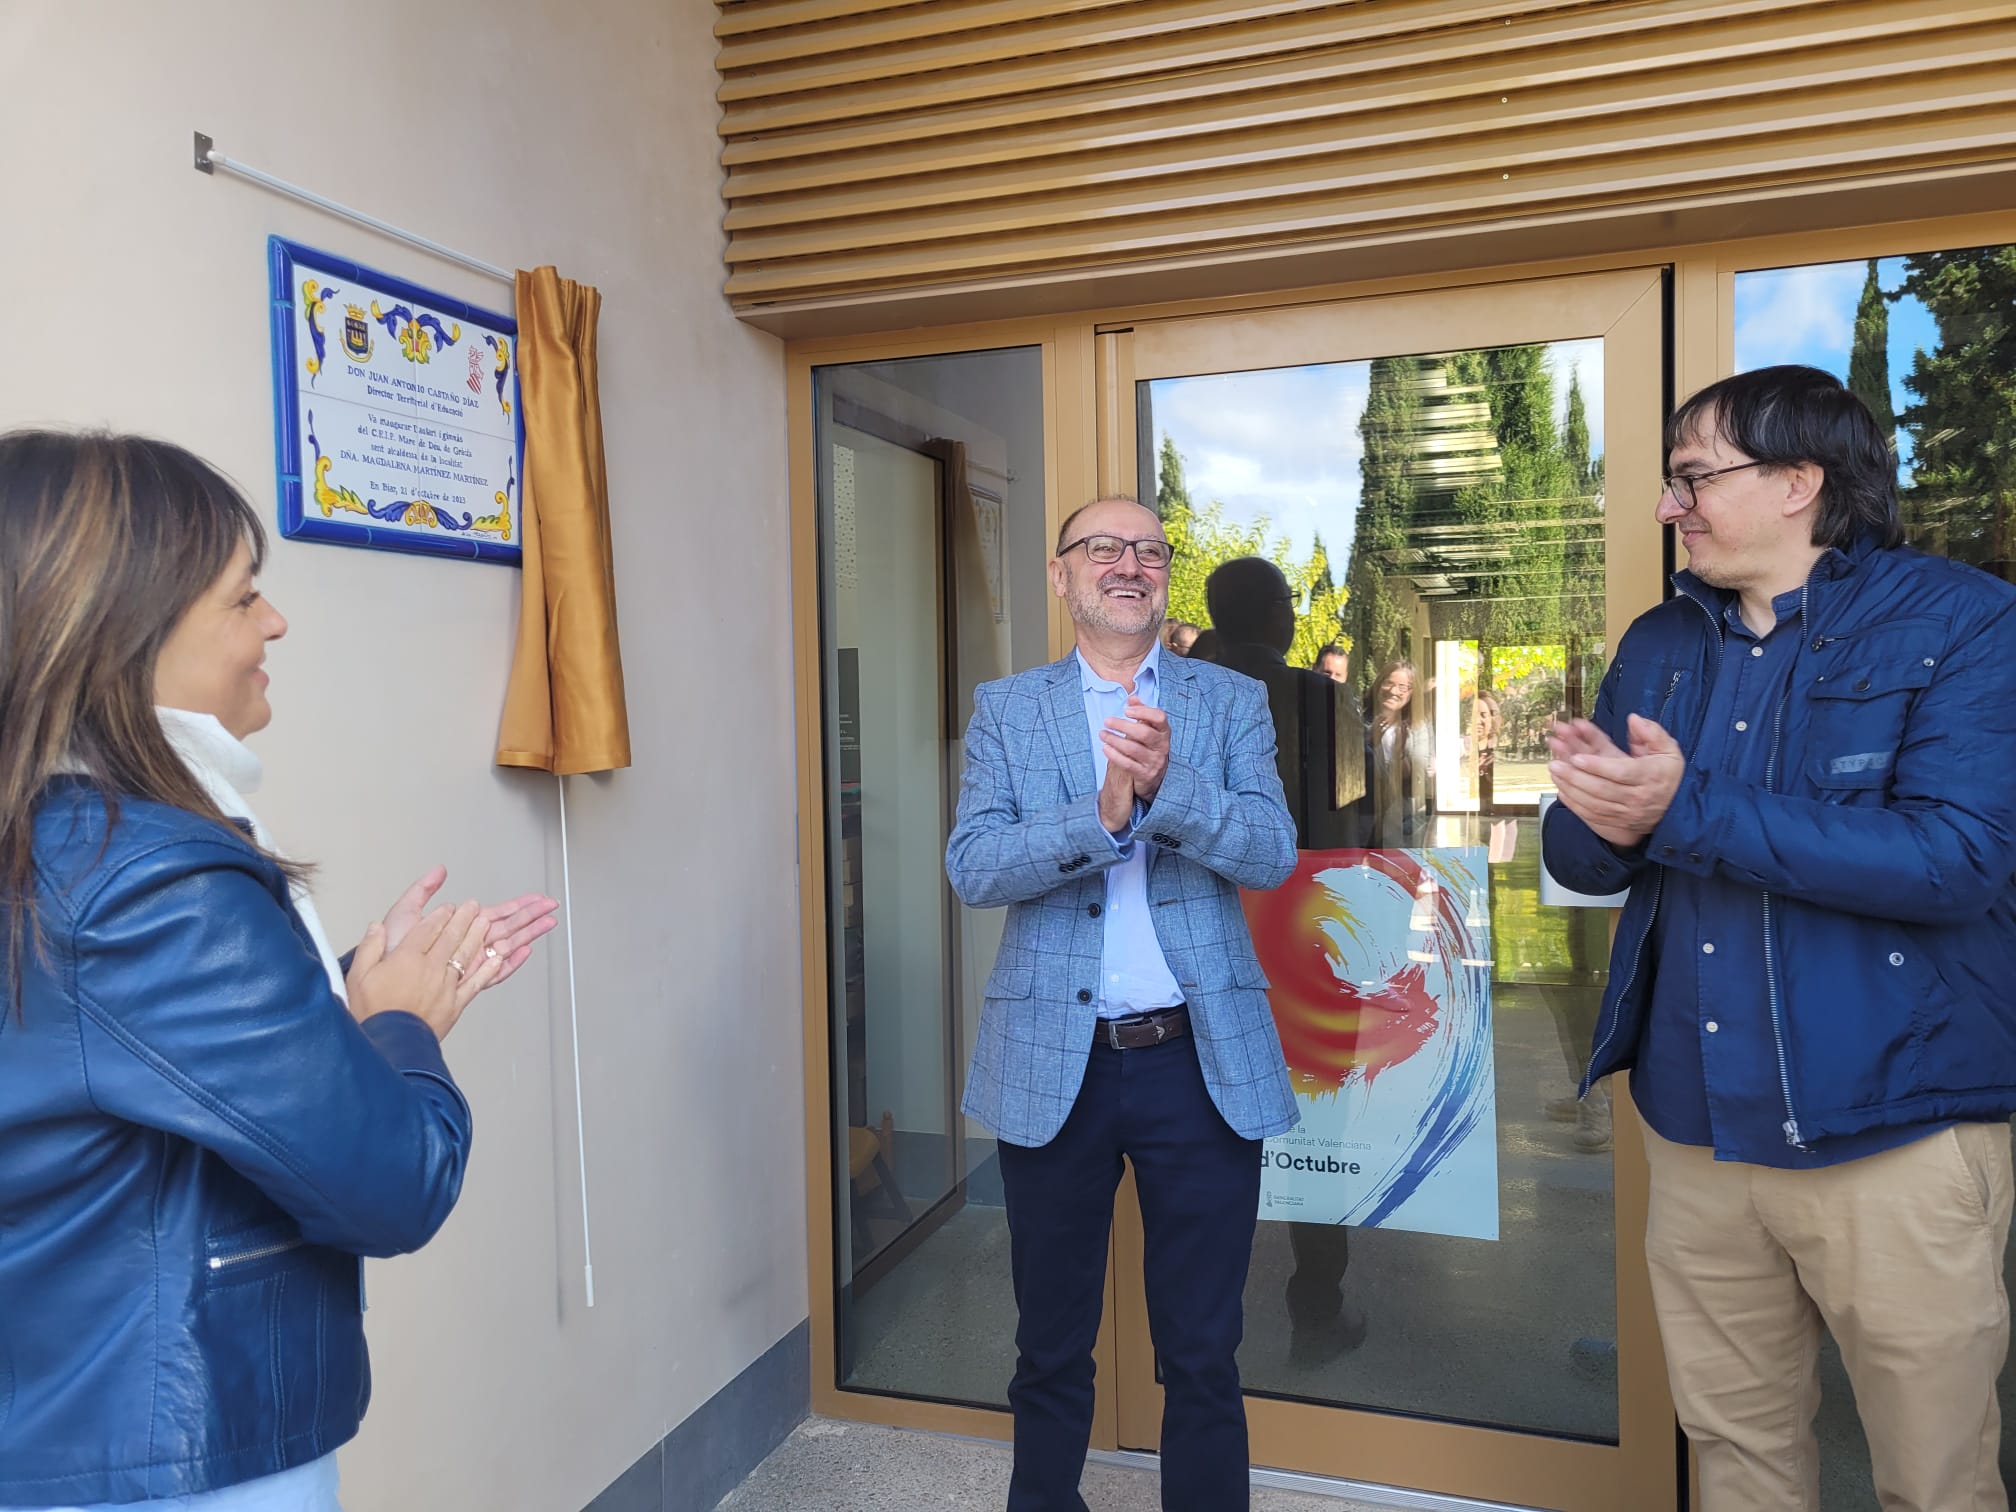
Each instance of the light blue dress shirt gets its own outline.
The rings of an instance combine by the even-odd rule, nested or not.
[[[140,1502],[45,1509],[19,1509],[19,1512],[342,1512],[337,1500],[338,1478],[335,1454],[278,1473],[214,1491]],[[0,1512],[17,1512],[1,1506]]]
[[[1152,843],[1133,834],[1144,812],[1138,801],[1127,831],[1109,836],[1122,860],[1105,872],[1104,927],[1100,989],[1096,1001],[1100,1018],[1118,1018],[1175,1006],[1185,998],[1164,956],[1150,916],[1147,888]],[[1129,692],[1122,684],[1099,679],[1079,652],[1077,657],[1097,783],[1103,784],[1107,769],[1104,720],[1123,716]],[[1159,707],[1159,660],[1161,648],[1159,640],[1134,674],[1134,694],[1148,705]]]

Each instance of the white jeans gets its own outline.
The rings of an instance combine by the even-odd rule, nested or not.
[[[335,1455],[331,1454],[274,1475],[207,1492],[134,1503],[46,1508],[0,1508],[0,1512],[136,1512],[136,1508],[149,1512],[342,1512],[337,1499],[338,1477]]]

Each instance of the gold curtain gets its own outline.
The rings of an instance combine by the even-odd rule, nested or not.
[[[498,765],[536,768],[562,775],[627,767],[631,759],[617,623],[596,353],[600,295],[595,288],[560,277],[552,266],[516,274],[520,385],[526,436],[522,493],[523,582],[520,621],[496,754]]]

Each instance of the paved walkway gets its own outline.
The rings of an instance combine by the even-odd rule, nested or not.
[[[720,1512],[999,1512],[1005,1501],[1010,1462],[1008,1445],[813,1418],[800,1426],[720,1507]],[[1093,1463],[1088,1467],[1081,1489],[1091,1512],[1156,1512],[1160,1505],[1157,1472],[1136,1466]],[[1251,1512],[1382,1512],[1364,1503],[1301,1492],[1256,1486]]]

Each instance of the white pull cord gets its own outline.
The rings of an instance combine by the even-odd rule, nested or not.
[[[577,1122],[577,1145],[583,1222],[584,1278],[587,1307],[594,1307],[593,1269],[585,1138],[585,1114],[582,1100],[578,1026],[578,999],[575,976],[575,955],[572,926],[571,877],[569,858],[564,776],[555,773],[558,791],[562,847],[563,887],[562,911],[565,928],[574,1088]]]

